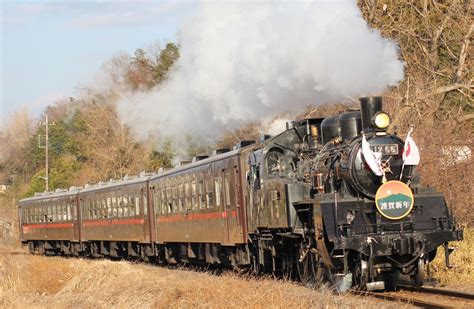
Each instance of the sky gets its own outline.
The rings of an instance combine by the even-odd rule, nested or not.
[[[38,116],[46,106],[57,100],[75,95],[77,89],[92,79],[105,61],[122,52],[133,54],[137,48],[149,46],[157,42],[175,41],[178,29],[183,20],[195,11],[196,3],[190,0],[176,1],[171,0],[161,1],[130,0],[124,1],[26,1],[0,0],[1,6],[0,17],[1,77],[0,90],[1,94],[0,113],[0,121],[4,120],[13,112],[27,105],[31,116]]]

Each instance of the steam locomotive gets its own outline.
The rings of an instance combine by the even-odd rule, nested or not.
[[[289,277],[297,276],[304,283],[316,286],[326,281],[371,290],[395,289],[399,274],[409,276],[413,285],[421,286],[438,247],[443,245],[448,268],[450,249],[447,242],[463,239],[462,230],[458,229],[442,194],[420,185],[414,166],[405,164],[404,156],[405,142],[397,136],[386,132],[391,119],[382,110],[382,99],[378,97],[360,98],[361,109],[326,118],[307,119],[288,123],[285,131],[274,137],[263,138],[260,142],[242,141],[232,150],[219,148],[210,156],[199,156],[170,170],[75,188],[42,193],[20,201],[19,208],[21,241],[28,245],[31,252],[52,255],[103,257],[135,257],[158,263],[215,264],[241,269],[250,269],[257,274],[267,272]]]

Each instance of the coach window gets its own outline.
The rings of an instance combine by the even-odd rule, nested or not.
[[[81,198],[81,206],[83,206],[83,215],[85,219],[89,219],[91,218],[91,214],[90,205],[86,202],[84,202]]]
[[[129,194],[127,196],[127,201],[129,209],[129,215],[132,217],[136,216],[135,215],[135,211],[134,200],[133,195]]]
[[[92,209],[94,209],[95,217],[98,219],[102,218],[103,209],[102,204],[100,201],[100,200],[93,199],[90,204]]]
[[[112,216],[113,218],[117,218],[118,213],[117,208],[117,201],[115,196],[112,196],[111,199],[112,212]]]
[[[93,201],[88,199],[89,200],[86,200],[84,204],[86,209],[87,209],[88,218],[91,219],[95,219],[95,204],[94,206]]]
[[[160,204],[161,214],[164,215],[166,210],[166,199],[165,190],[162,188],[160,188]]]
[[[50,204],[50,216],[47,217],[51,218],[48,220],[52,222],[56,221],[56,208],[54,204]]]
[[[178,212],[179,210],[178,211],[177,194],[177,186],[175,183],[172,188],[172,198],[173,212]]]
[[[215,177],[214,179],[215,193],[216,206],[218,209],[221,205],[222,184],[222,182],[221,177]]]
[[[62,218],[61,205],[61,200],[59,199],[57,199],[54,204],[55,204],[56,214],[55,221],[60,222]]]
[[[54,207],[55,211],[56,209],[55,221],[61,221],[62,215],[61,210],[61,206],[60,202],[61,202],[60,200],[56,200],[53,207]]]
[[[196,188],[196,182],[194,179],[191,183],[191,206],[193,210],[197,209],[198,207],[197,195]]]
[[[171,187],[167,187],[166,190],[166,200],[167,206],[166,213],[171,213],[172,211],[172,202]]]
[[[62,219],[61,201],[61,200],[59,199],[55,201],[56,215],[56,221],[60,222]]]
[[[94,205],[92,200],[86,200],[84,204],[86,209],[87,209],[88,218],[91,219],[95,219],[95,205]]]
[[[134,195],[135,203],[135,211],[136,215],[140,215],[141,214],[140,209],[140,199],[138,195]]]
[[[63,202],[61,206],[62,210],[62,218],[63,222],[67,220],[67,215],[66,206],[65,202],[66,204],[66,200],[63,200]]]
[[[192,208],[191,199],[191,186],[189,181],[188,181],[184,184],[185,202],[185,207],[186,211]]]
[[[86,200],[82,202],[83,207],[83,213],[86,219],[92,219],[92,202],[91,204],[90,200]]]
[[[184,202],[183,204],[184,196],[184,186],[181,182],[178,186],[178,192],[177,196],[178,202],[178,206],[179,212],[183,212],[184,208]]]
[[[155,189],[156,195],[156,199],[155,212],[155,216],[160,214],[161,210],[161,199],[162,201],[161,190],[158,188]]]
[[[143,207],[144,211],[143,212],[146,217],[148,213],[148,204],[147,195],[142,191],[141,195],[142,197],[143,203]]]
[[[158,212],[158,204],[159,196],[158,198],[159,192],[155,187],[153,187],[149,189],[152,195],[152,206],[154,209],[154,213],[157,214]]]
[[[231,204],[230,186],[230,176],[229,172],[226,172],[224,176],[224,182],[225,196],[225,200],[226,206],[230,206]]]
[[[198,180],[198,198],[199,208],[203,209],[204,207],[205,209],[205,204],[206,200],[205,199],[205,195],[204,180]]]
[[[129,213],[128,198],[126,195],[124,195],[120,198],[122,198],[123,216],[124,217],[129,217]]]
[[[66,209],[67,213],[67,219],[69,222],[72,218],[71,217],[71,203],[68,203],[67,206],[67,211]]]
[[[107,210],[107,214],[108,218],[112,218],[113,211],[112,208],[112,202],[111,197],[107,197],[105,198],[104,196],[105,202],[106,200]]]
[[[98,218],[102,218],[102,217],[106,218],[108,210],[106,200],[101,196],[95,196],[93,200],[91,202],[91,207],[93,204],[95,209],[96,207],[98,214]]]
[[[120,195],[118,195],[117,198],[117,207],[118,217],[123,217],[123,211],[122,204],[122,200]]]
[[[56,203],[57,213],[57,221],[61,222],[63,217],[62,208],[62,203],[61,199],[58,199]]]
[[[95,208],[94,201],[92,200],[86,200],[85,205],[85,206],[87,210],[88,217],[89,219],[93,219],[94,217]]]
[[[214,189],[213,184],[213,180],[212,178],[208,178],[206,181],[206,204],[207,208],[212,208],[213,206],[214,201],[213,200],[213,193]]]
[[[130,216],[133,217],[134,217],[136,213],[135,212],[135,208],[134,199],[133,195],[129,194],[128,197],[128,203],[130,210]]]

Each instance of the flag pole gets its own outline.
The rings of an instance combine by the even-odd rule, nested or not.
[[[399,180],[401,181],[403,176],[403,172],[404,170],[406,157],[405,156],[405,149],[406,143],[409,138],[411,133],[413,130],[413,125],[410,125],[410,127],[406,137],[402,155],[403,161]]]

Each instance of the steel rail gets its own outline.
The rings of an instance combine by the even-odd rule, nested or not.
[[[382,293],[368,292],[354,291],[353,294],[360,296],[367,296],[379,299],[395,302],[402,302],[413,305],[418,307],[430,309],[440,309],[453,308],[450,306],[444,305],[432,302],[407,297],[398,295]]]
[[[397,286],[403,290],[414,292],[426,293],[454,297],[463,299],[474,300],[474,294],[472,293],[456,291],[437,288],[420,287],[416,287],[401,285]]]

